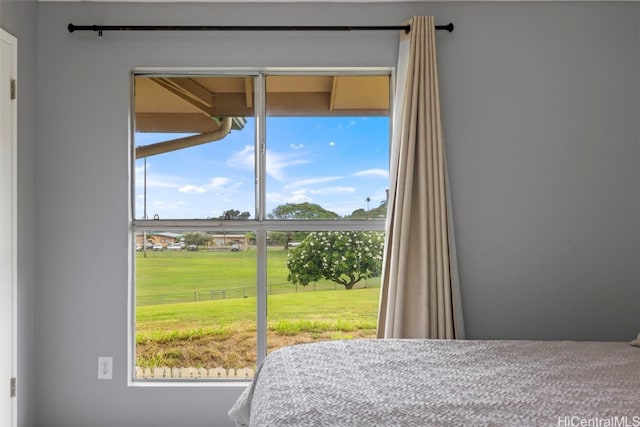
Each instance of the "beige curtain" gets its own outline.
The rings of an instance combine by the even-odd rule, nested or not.
[[[453,230],[447,178],[443,136],[440,113],[435,41],[435,25],[433,17],[414,17],[409,23],[411,27],[410,34],[401,37],[397,72],[393,124],[390,189],[386,229],[386,240],[383,266],[378,331],[379,338],[464,338]]]

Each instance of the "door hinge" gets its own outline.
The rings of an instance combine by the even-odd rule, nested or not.
[[[10,397],[12,398],[16,396],[16,379],[14,376],[10,381]]]
[[[15,79],[11,79],[10,82],[10,98],[11,100],[15,100],[16,98],[16,81]]]

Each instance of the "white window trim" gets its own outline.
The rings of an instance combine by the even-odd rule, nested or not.
[[[160,68],[147,67],[133,69],[130,75],[130,97],[129,118],[130,122],[129,161],[129,219],[128,318],[127,354],[128,386],[245,386],[249,380],[239,379],[150,379],[135,379],[135,254],[134,245],[136,232],[160,230],[178,232],[213,230],[219,232],[252,231],[256,232],[257,260],[257,308],[257,367],[267,355],[267,321],[266,232],[271,231],[384,231],[386,220],[369,219],[361,220],[275,220],[266,218],[266,184],[266,161],[266,138],[265,77],[271,75],[386,75],[390,76],[390,108],[389,117],[391,121],[394,92],[395,69],[390,67],[339,67],[299,68],[268,67],[264,68]],[[255,103],[256,131],[255,139],[257,146],[255,163],[256,171],[256,220],[183,220],[177,219],[159,220],[135,219],[135,156],[134,152],[135,130],[135,103],[134,82],[136,76],[168,76],[247,76],[255,78]],[[392,125],[390,120],[389,133]]]

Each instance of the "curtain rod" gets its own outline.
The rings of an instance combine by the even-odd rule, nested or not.
[[[70,33],[77,31],[96,31],[101,38],[103,31],[367,31],[404,30],[406,34],[410,32],[410,25],[396,26],[171,26],[167,25],[153,26],[128,26],[106,25],[75,25],[70,23],[67,28]],[[436,25],[435,30],[445,30],[451,33],[454,28],[454,24],[450,23],[446,25]]]

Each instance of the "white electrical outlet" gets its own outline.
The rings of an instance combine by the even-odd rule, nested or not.
[[[98,356],[98,379],[112,379],[113,369],[113,357]]]

